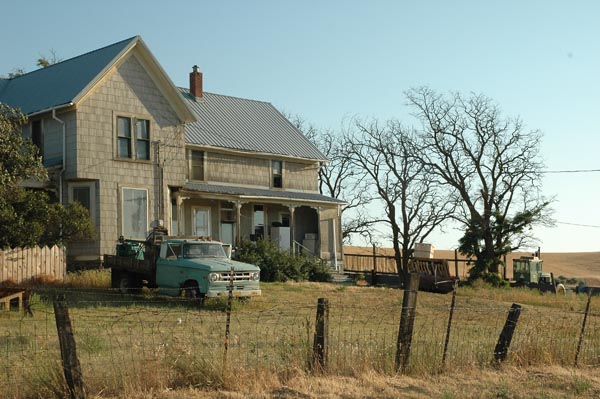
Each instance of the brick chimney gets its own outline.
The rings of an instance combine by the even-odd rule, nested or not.
[[[202,74],[199,70],[199,66],[195,65],[194,64],[193,69],[189,76],[190,80],[190,93],[196,97],[202,98],[203,94],[202,81]]]

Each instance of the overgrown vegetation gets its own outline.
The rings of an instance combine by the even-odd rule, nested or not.
[[[286,251],[280,250],[274,243],[269,240],[259,240],[255,242],[249,241],[244,241],[236,253],[236,258],[240,261],[253,264],[259,266],[261,270],[261,281],[272,282],[299,281],[309,281],[326,282],[331,280],[331,275],[325,262],[318,258],[309,256],[303,253],[293,255]]]
[[[21,134],[21,127],[27,123],[27,118],[19,111],[0,103],[0,221],[0,248],[62,245],[68,239],[92,238],[96,235],[88,210],[77,202],[64,206],[51,198],[46,191],[38,189],[28,189],[23,186],[23,182],[28,180],[46,183],[48,176],[37,147],[29,139],[25,139]]]

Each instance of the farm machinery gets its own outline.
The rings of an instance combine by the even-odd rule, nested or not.
[[[521,287],[525,286],[534,289],[538,289],[542,292],[551,292],[564,295],[566,293],[566,289],[564,285],[555,281],[553,273],[543,272],[543,261],[536,256],[522,256],[517,259],[513,259],[513,280],[510,284],[515,287]]]

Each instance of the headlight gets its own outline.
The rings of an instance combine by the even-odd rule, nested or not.
[[[215,282],[219,280],[220,280],[220,274],[216,273],[210,273],[209,276],[209,281],[211,282]]]
[[[260,279],[260,272],[253,272],[252,275],[252,280],[257,281],[261,280]]]

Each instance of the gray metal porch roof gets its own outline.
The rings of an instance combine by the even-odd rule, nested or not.
[[[329,203],[333,205],[343,204],[346,202],[334,198],[328,197],[318,193],[296,192],[277,190],[253,188],[234,186],[226,186],[203,183],[186,183],[183,187],[184,190],[207,193],[214,194],[221,194],[235,196],[242,198],[251,198],[262,197],[272,199],[280,199],[288,201],[299,201],[316,202]]]

